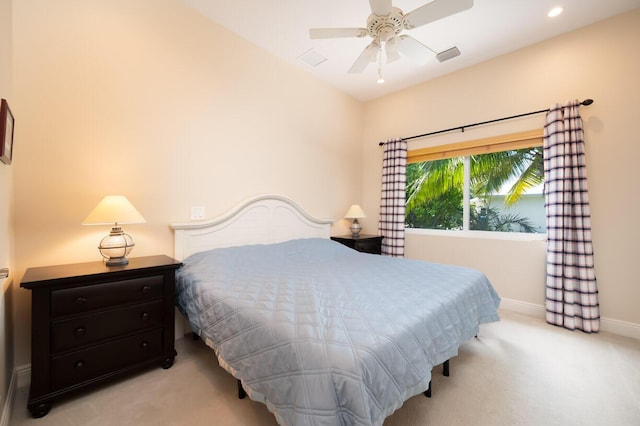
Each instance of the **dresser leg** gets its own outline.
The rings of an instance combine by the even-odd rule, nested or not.
[[[49,413],[51,407],[51,403],[38,403],[36,404],[28,404],[27,407],[33,418],[39,418],[43,417]]]
[[[161,363],[161,367],[164,369],[168,369],[173,365],[174,361],[174,357],[173,356],[164,357]]]

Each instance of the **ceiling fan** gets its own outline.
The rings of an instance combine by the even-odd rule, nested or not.
[[[457,56],[461,53],[456,46],[441,52],[436,52],[411,36],[404,34],[399,34],[404,30],[410,30],[471,8],[474,0],[434,0],[406,14],[398,8],[392,5],[392,0],[368,0],[372,11],[367,20],[366,28],[314,28],[309,31],[310,39],[322,39],[356,37],[361,38],[370,36],[373,40],[363,51],[350,68],[348,73],[362,73],[370,63],[378,63],[379,82],[383,82],[381,73],[383,45],[386,56],[386,62],[390,63],[400,59],[402,55],[421,65],[425,64],[434,55],[441,62]]]

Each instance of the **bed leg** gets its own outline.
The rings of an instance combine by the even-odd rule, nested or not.
[[[238,392],[238,398],[240,399],[244,399],[247,395],[244,389],[243,388],[240,380],[237,380]]]
[[[432,394],[431,396],[431,381],[430,380],[429,385],[428,389],[424,392],[425,397],[430,398],[431,398]]]
[[[192,340],[195,341],[199,340],[199,338],[200,338],[198,334],[194,332],[192,332]]]
[[[449,361],[451,360],[446,360],[443,364],[443,375],[447,377],[449,377],[450,373],[450,365]],[[428,389],[424,392],[425,397],[431,398],[432,394],[431,388],[431,384],[432,382],[430,380]]]

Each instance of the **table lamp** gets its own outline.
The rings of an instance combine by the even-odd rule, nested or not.
[[[120,225],[125,224],[145,223],[146,221],[125,196],[106,196],[102,200],[86,218],[82,223],[84,225],[112,225],[112,229],[109,235],[102,239],[98,248],[101,254],[106,260],[107,266],[124,265],[130,263],[126,257],[135,245],[131,236],[123,232]]]
[[[364,218],[367,216],[359,205],[352,205],[348,210],[344,217],[348,219],[353,219],[352,223],[349,229],[350,229],[353,238],[358,238],[362,228],[358,221],[359,218]]]

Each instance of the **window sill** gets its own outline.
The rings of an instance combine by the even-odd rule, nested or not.
[[[512,241],[546,241],[546,234],[538,233],[501,232],[489,231],[464,231],[442,230],[411,228],[405,228],[405,233],[412,235],[428,235],[442,237],[470,238],[477,239],[503,240]]]

